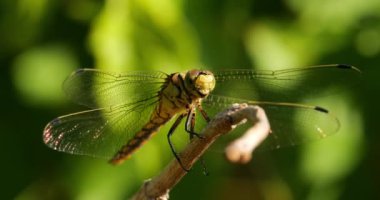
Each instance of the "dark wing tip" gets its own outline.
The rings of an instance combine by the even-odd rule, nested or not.
[[[330,112],[326,109],[322,107],[316,106],[314,109],[321,112],[328,113]]]
[[[338,68],[347,69],[351,69],[353,66],[346,64],[338,64],[337,66]]]
[[[361,73],[361,70],[356,67],[352,65],[344,64],[337,64],[337,68],[344,69],[348,69],[353,70],[359,73]]]

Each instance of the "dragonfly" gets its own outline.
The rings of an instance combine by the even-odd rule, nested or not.
[[[190,70],[185,72],[168,74],[160,71],[138,71],[122,73],[113,73],[92,69],[79,69],[71,74],[63,83],[63,90],[70,99],[79,104],[88,107],[88,110],[57,117],[47,124],[43,133],[43,141],[50,148],[63,152],[88,156],[106,158],[113,164],[119,164],[126,160],[158,131],[164,125],[172,119],[175,119],[167,135],[167,139],[172,153],[184,170],[185,170],[171,140],[173,134],[181,122],[185,119],[185,129],[189,134],[191,138],[196,137],[203,138],[195,130],[195,119],[201,118],[206,123],[219,112],[235,103],[246,103],[250,105],[258,105],[264,109],[271,125],[271,132],[260,148],[265,149],[277,149],[281,147],[294,145],[323,138],[337,132],[340,126],[339,121],[327,108],[301,103],[303,96],[312,99],[324,96],[323,90],[329,86],[347,86],[353,82],[361,72],[354,66],[343,64],[332,64],[277,70],[264,70],[238,69],[211,71],[207,70]]]

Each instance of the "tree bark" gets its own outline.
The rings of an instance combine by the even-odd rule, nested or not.
[[[233,106],[215,116],[215,117],[203,130],[201,134],[204,137],[200,139],[194,138],[179,155],[183,164],[186,169],[190,169],[195,163],[214,142],[219,136],[226,134],[236,127],[238,125],[246,122],[247,120],[253,123],[253,125],[243,136],[232,142],[226,149],[226,158],[232,162],[247,163],[250,159],[253,151],[267,136],[270,131],[270,128],[268,120],[263,109],[257,106],[249,106],[246,104],[234,104]],[[160,174],[152,179],[145,182],[137,193],[131,198],[134,200],[149,200],[154,199],[161,200],[165,200],[169,199],[169,191],[184,177],[186,173],[179,164],[176,159],[173,159]]]

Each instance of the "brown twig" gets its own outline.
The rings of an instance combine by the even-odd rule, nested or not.
[[[246,104],[235,104],[230,108],[218,114],[205,128],[202,132],[204,138],[200,139],[193,139],[183,151],[181,152],[180,157],[185,168],[190,169],[194,164],[218,137],[229,132],[238,125],[248,120],[254,123],[254,126],[247,131],[242,137],[232,142],[226,150],[226,157],[232,162],[248,162],[255,147],[263,141],[270,131],[269,124],[263,109],[257,106],[249,106]],[[173,159],[163,171],[157,176],[151,180],[146,181],[140,189],[132,198],[134,200],[143,200],[152,199],[167,200],[169,197],[169,192],[181,179],[186,173],[178,163],[176,159]]]

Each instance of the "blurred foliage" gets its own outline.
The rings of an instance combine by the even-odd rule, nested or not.
[[[0,126],[1,137],[0,144],[2,161],[0,167],[2,180],[1,199],[92,199],[126,199],[138,189],[144,180],[157,174],[172,157],[163,136],[168,130],[168,126],[162,129],[161,133],[148,143],[123,165],[116,167],[108,165],[106,161],[55,152],[44,145],[40,136],[45,124],[54,117],[79,110],[66,100],[60,88],[63,80],[74,68],[93,67],[108,71],[157,70],[169,73],[194,68],[241,68],[274,69],[330,63],[348,63],[359,67],[364,71],[362,85],[352,88],[345,88],[343,94],[314,100],[313,104],[329,105],[343,123],[339,134],[318,142],[256,155],[251,163],[245,166],[233,166],[223,161],[218,154],[209,155],[205,158],[212,176],[203,176],[199,166],[186,176],[171,193],[171,199],[379,199],[380,175],[380,152],[377,115],[380,111],[378,104],[380,83],[378,79],[380,58],[380,0],[355,1],[323,0],[252,1],[248,0],[175,1],[171,0],[111,0],[107,1],[87,0],[48,1],[44,0],[1,0],[0,5],[0,100],[2,107]]]

